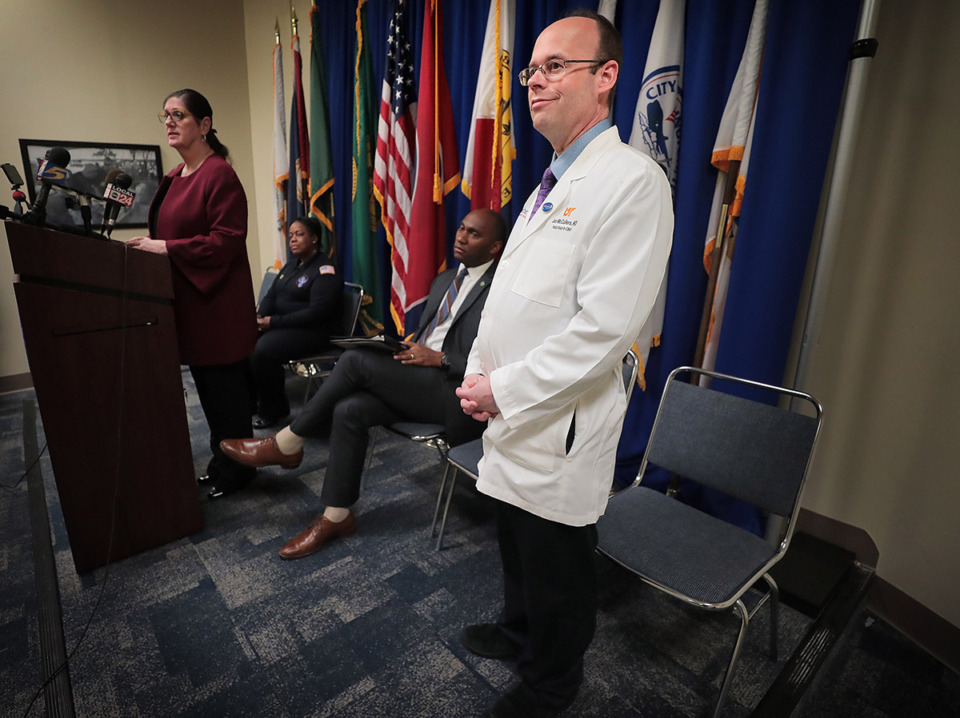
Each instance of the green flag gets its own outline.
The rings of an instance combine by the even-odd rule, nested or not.
[[[373,91],[373,70],[367,40],[366,0],[358,0],[356,12],[356,37],[354,102],[352,217],[353,279],[364,287],[364,321],[368,333],[380,332],[383,327],[379,257],[376,245],[378,216],[374,199],[372,183],[372,167],[375,148],[375,137],[372,132],[376,101]]]
[[[331,149],[325,66],[322,49],[319,10],[317,6],[312,6],[310,11],[311,27],[310,111],[310,133],[311,155],[310,180],[310,213],[324,225],[321,241],[322,249],[330,256],[336,251],[333,196],[334,174]]]

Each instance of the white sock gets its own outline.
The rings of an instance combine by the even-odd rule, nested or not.
[[[344,520],[349,516],[350,512],[349,508],[329,507],[328,505],[322,514],[331,522],[338,523]]]
[[[302,438],[292,432],[288,426],[276,434],[275,439],[279,448],[282,453],[290,455],[295,454],[302,450],[304,444]]]

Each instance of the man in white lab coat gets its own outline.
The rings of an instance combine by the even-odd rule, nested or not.
[[[497,623],[467,626],[461,638],[468,649],[487,658],[516,659],[520,683],[497,700],[488,716],[553,716],[572,702],[583,679],[583,656],[592,639],[596,622],[595,525],[606,506],[626,404],[620,364],[650,313],[665,275],[674,230],[670,188],[663,171],[649,158],[622,143],[609,115],[623,52],[613,25],[592,12],[579,12],[549,26],[538,36],[529,67],[521,71],[535,128],[549,140],[556,153],[540,189],[530,195],[511,234],[485,307],[462,387],[457,390],[464,412],[488,422],[477,489],[497,500],[499,541],[505,581],[504,606]]]

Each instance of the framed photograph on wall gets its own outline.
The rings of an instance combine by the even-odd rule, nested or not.
[[[133,178],[129,190],[136,194],[133,206],[120,210],[115,228],[146,228],[149,205],[163,175],[159,145],[154,145],[19,139],[26,185],[31,203],[35,200],[38,187],[37,172],[48,150],[59,146],[69,152],[68,176],[62,183],[67,187],[98,197],[103,197],[107,173],[116,168]],[[68,193],[52,191],[46,204],[47,225],[66,231],[77,232],[82,231],[83,223],[76,197]],[[93,223],[98,228],[102,219],[104,202],[93,202],[91,207]]]

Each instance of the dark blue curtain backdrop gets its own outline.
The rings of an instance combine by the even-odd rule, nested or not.
[[[777,384],[781,384],[846,72],[848,51],[856,28],[860,0],[771,0],[752,156],[717,365],[719,371]],[[675,211],[676,221],[662,346],[652,351],[646,373],[647,391],[634,391],[621,442],[617,482],[629,483],[637,471],[666,376],[674,367],[692,362],[706,283],[702,254],[716,175],[709,160],[723,108],[739,62],[753,10],[754,0],[688,0],[685,32],[683,117]],[[350,236],[351,147],[355,26],[354,0],[320,2],[330,93],[332,145],[335,156],[337,231],[344,276],[351,277]],[[489,4],[485,1],[444,0],[445,60],[462,167]],[[624,57],[614,114],[622,139],[627,140],[658,4],[657,0],[619,0],[616,21],[624,40]],[[533,129],[526,106],[526,91],[513,79],[514,135],[518,155],[513,167],[514,199],[504,211],[512,221],[550,161],[553,150]],[[538,32],[570,9],[596,6],[596,0],[517,0],[514,71],[528,63]],[[391,0],[369,0],[367,5],[370,49],[379,93]],[[458,220],[469,211],[469,201],[458,191],[446,198],[450,246]],[[409,35],[419,67],[424,1],[412,0]],[[711,510],[746,525],[754,520],[708,496]],[[387,303],[389,270],[376,299]],[[381,229],[384,269],[389,267],[389,249]]]

